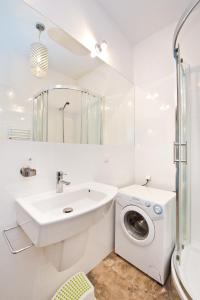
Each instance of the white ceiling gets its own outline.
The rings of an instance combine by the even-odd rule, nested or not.
[[[130,42],[134,44],[144,39],[157,31],[170,24],[178,20],[184,11],[186,7],[190,4],[191,0],[97,0],[100,4],[107,12],[110,16],[118,25],[121,30],[127,37]]]

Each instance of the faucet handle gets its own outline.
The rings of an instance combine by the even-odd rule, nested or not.
[[[56,174],[58,178],[62,178],[64,176],[69,174],[62,172],[64,171],[57,171]]]

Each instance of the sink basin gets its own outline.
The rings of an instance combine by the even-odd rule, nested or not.
[[[70,238],[86,230],[96,222],[102,218],[107,211],[112,202],[117,192],[117,188],[112,186],[94,182],[89,182],[65,188],[63,193],[56,193],[54,190],[46,193],[16,199],[16,210],[17,222],[29,237],[35,246],[42,247],[50,245]]]

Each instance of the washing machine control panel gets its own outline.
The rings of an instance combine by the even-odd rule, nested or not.
[[[139,207],[146,211],[151,218],[155,220],[162,219],[164,214],[163,209],[163,207],[157,203],[152,202],[148,200],[145,200],[119,193],[116,197],[116,201],[123,207],[130,205],[134,205]]]

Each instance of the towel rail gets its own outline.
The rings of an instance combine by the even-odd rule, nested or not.
[[[20,228],[20,226],[18,225],[16,226],[10,227],[6,229],[3,230],[2,233],[7,245],[9,249],[12,254],[17,254],[22,252],[28,249],[29,249],[35,245],[32,242],[26,246],[22,248],[18,249],[16,249],[13,247],[11,242],[8,237],[7,232],[8,232],[15,229]]]

